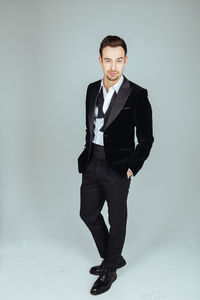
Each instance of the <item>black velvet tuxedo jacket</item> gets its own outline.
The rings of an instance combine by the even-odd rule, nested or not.
[[[146,89],[130,81],[123,75],[124,79],[111,108],[110,112],[104,120],[104,124],[101,129],[103,133],[104,145],[105,153],[108,164],[112,168],[122,176],[126,176],[129,167],[132,171],[134,176],[136,175],[149,155],[152,145],[154,141],[152,125],[152,110],[151,105],[148,99],[148,94]],[[83,173],[86,169],[91,157],[91,150],[94,133],[94,112],[98,93],[100,88],[101,80],[88,84],[86,96],[86,132],[84,149],[78,158],[78,169],[80,173]],[[137,139],[137,143],[135,146],[135,132]]]

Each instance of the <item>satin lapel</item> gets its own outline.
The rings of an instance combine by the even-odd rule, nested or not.
[[[128,79],[124,76],[124,79],[122,84],[115,98],[111,109],[109,115],[104,124],[100,130],[100,131],[104,132],[106,129],[113,121],[117,116],[121,110],[127,100],[129,96],[132,91],[133,87],[131,87]]]
[[[89,102],[88,117],[90,133],[91,137],[93,133],[94,120],[94,116],[96,103],[97,101],[98,93],[100,86],[101,80],[99,80],[99,83],[93,88],[91,93]]]

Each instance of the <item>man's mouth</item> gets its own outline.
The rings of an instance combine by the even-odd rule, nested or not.
[[[116,74],[118,73],[110,72],[108,73],[112,76],[118,75]]]

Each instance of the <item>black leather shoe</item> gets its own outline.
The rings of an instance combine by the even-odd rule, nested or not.
[[[109,271],[108,269],[104,269],[104,271],[98,278],[94,283],[90,291],[91,294],[94,295],[98,295],[103,293],[110,289],[110,288],[112,284],[117,278],[117,276],[116,271]]]
[[[90,269],[90,273],[94,275],[101,275],[105,268],[104,263],[104,259],[101,264],[102,265],[95,266]],[[126,262],[125,260],[121,255],[117,268],[120,268],[124,266],[125,264],[126,266]]]

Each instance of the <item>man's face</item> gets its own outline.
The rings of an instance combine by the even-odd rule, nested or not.
[[[125,52],[123,48],[120,46],[114,47],[106,46],[102,51],[102,59],[99,55],[99,61],[102,67],[104,75],[105,78],[110,81],[118,81],[123,72],[124,68],[128,58],[129,57],[125,56]]]

